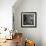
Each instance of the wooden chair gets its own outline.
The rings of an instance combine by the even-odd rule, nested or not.
[[[15,38],[16,46],[21,46],[22,42],[22,33],[15,33],[14,40]]]

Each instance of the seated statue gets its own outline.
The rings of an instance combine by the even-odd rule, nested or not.
[[[26,40],[25,42],[25,46],[35,46],[34,42],[31,40]]]

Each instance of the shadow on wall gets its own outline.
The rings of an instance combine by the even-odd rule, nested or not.
[[[21,4],[23,2],[23,0],[17,0],[16,3],[12,7],[13,10],[17,9]],[[14,12],[14,11],[13,11]]]

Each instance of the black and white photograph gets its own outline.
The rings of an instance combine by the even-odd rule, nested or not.
[[[36,27],[36,22],[37,24],[36,20],[37,21],[36,17],[36,15],[37,17],[36,12],[22,12],[21,15],[21,27]]]

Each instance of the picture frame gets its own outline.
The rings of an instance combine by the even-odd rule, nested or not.
[[[32,28],[37,27],[37,12],[21,12],[21,27],[31,27]]]

